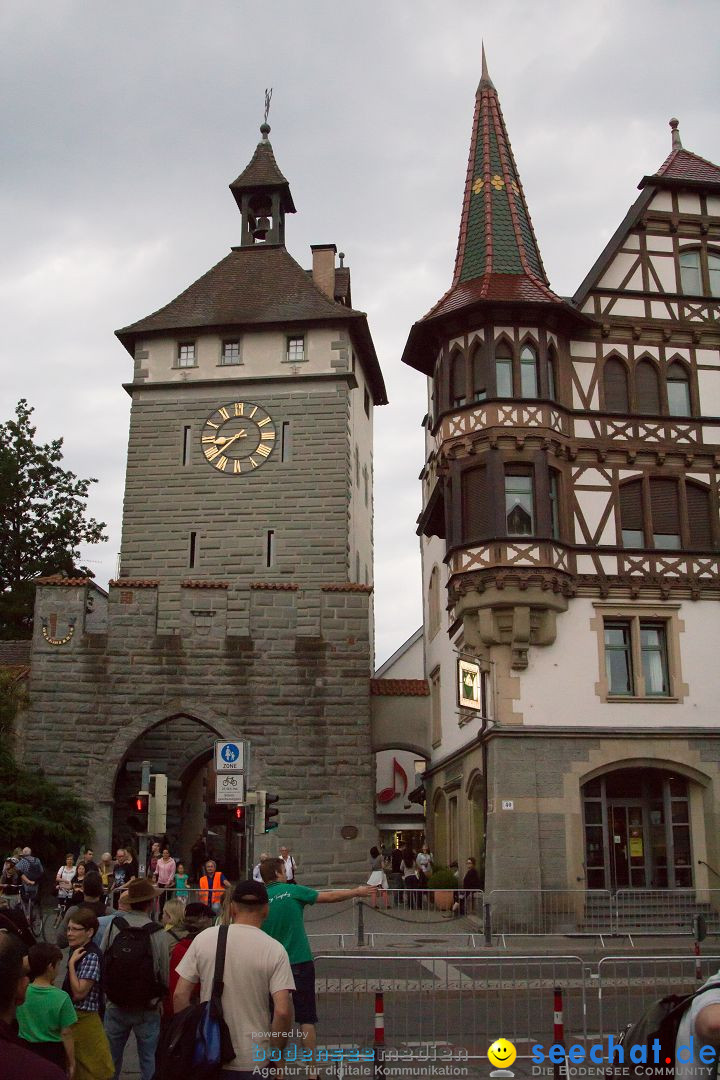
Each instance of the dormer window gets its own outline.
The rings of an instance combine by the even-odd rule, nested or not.
[[[178,344],[177,362],[177,366],[181,368],[196,367],[196,346],[195,342],[184,342]]]
[[[305,340],[303,335],[294,335],[287,338],[287,361],[291,363],[303,362],[305,359]]]

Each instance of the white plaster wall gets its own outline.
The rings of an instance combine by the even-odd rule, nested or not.
[[[351,476],[349,514],[349,561],[350,580],[357,580],[363,584],[372,584],[374,580],[372,526],[373,496],[373,416],[372,395],[357,357],[355,363],[355,375],[358,385],[350,393],[349,447],[351,456]],[[366,416],[364,406],[364,394],[366,387],[370,395],[370,417]],[[355,454],[356,445],[358,450],[360,473],[360,483],[356,483]],[[368,501],[366,505],[363,472],[364,467],[368,469]],[[356,554],[360,561],[360,573],[358,579]]]
[[[678,286],[676,278],[674,262],[672,256],[662,255],[657,253],[652,257],[651,261],[662,287],[662,291],[674,293],[678,292]],[[654,293],[658,291],[654,278],[650,275],[649,279],[650,291]]]
[[[672,200],[670,192],[663,191],[655,194],[650,203],[650,208],[660,211],[667,212],[672,212]]]
[[[701,415],[716,416],[720,414],[720,368],[712,369],[698,369],[698,384]]]
[[[615,289],[619,288],[621,282],[625,277],[637,259],[637,255],[633,253],[627,253],[619,252],[614,258],[598,283],[599,288],[605,287]],[[638,287],[631,284],[626,287],[633,288]]]
[[[422,632],[416,637],[412,637],[399,648],[394,656],[382,667],[381,672],[376,673],[376,677],[387,679],[413,679],[420,680],[425,678],[424,661],[424,645]]]
[[[698,194],[690,193],[678,193],[678,205],[680,213],[701,214],[700,198]]]
[[[590,628],[590,622],[599,612],[588,597],[572,600],[568,611],[558,617],[556,641],[551,646],[530,648],[528,669],[520,674],[520,701],[516,707],[523,715],[525,725],[619,727],[626,731],[641,730],[645,727],[706,727],[713,731],[717,729],[717,700],[720,693],[720,675],[717,662],[718,607],[714,601],[683,601],[677,615],[686,628],[680,634],[681,669],[682,681],[688,685],[689,693],[682,703],[604,703],[594,692],[600,676],[597,632]]]
[[[286,360],[286,338],[294,332],[289,328],[281,330],[251,331],[223,334],[181,333],[171,336],[148,339],[137,346],[148,351],[148,358],[140,360],[141,368],[148,371],[149,381],[173,381],[184,382],[197,379],[254,378],[273,376],[292,376],[291,366]],[[305,351],[306,361],[298,366],[300,374],[336,373],[330,363],[338,354],[330,346],[338,338],[339,328],[322,328],[298,329],[297,333],[305,335]],[[196,344],[197,366],[190,368],[176,368],[178,342],[192,342]],[[238,365],[224,365],[220,363],[223,340],[234,340],[239,339],[242,363]]]

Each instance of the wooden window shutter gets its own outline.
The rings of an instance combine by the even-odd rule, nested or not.
[[[605,406],[607,411],[628,413],[629,408],[627,372],[624,364],[619,360],[612,358],[605,363],[604,370]]]
[[[476,345],[472,355],[473,391],[476,399],[485,394],[487,389],[487,383],[483,349],[480,345]]]
[[[691,547],[706,550],[711,550],[713,545],[710,510],[710,495],[709,490],[699,485],[688,481],[686,485],[686,493]]]
[[[488,490],[486,468],[482,466],[464,471],[462,475],[462,537],[464,542],[484,538],[490,533],[489,519]]]
[[[653,478],[650,482],[652,524],[653,534],[663,534],[680,535],[680,529],[678,495],[678,486],[676,480],[667,478]]]
[[[642,500],[642,481],[638,479],[621,485],[619,497],[620,505],[621,527],[623,530],[644,532],[643,523]]]
[[[636,404],[637,412],[644,414],[660,414],[660,399],[658,374],[653,364],[643,360],[638,363],[635,370]]]
[[[466,400],[465,366],[464,357],[459,353],[454,353],[451,362],[451,405]]]

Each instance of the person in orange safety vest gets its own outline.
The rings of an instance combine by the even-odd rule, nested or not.
[[[217,864],[212,860],[208,860],[205,865],[205,874],[199,879],[199,903],[208,904],[212,909],[213,913],[217,914],[220,910],[227,880],[221,872],[217,870]]]

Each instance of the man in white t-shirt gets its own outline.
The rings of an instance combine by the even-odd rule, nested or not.
[[[680,1022],[676,1043],[675,1080],[711,1080],[716,1074],[716,1056],[711,1056],[711,1051],[707,1050],[701,1055],[702,1048],[713,1047],[716,1052],[720,1046],[720,972],[706,982],[703,988],[715,984],[717,989],[707,990],[697,997],[686,1010]],[[703,1061],[703,1057],[707,1058],[711,1057],[711,1061]]]
[[[285,863],[286,877],[287,884],[296,884],[296,863],[288,847],[286,846],[281,846],[279,854]]]
[[[229,1080],[254,1080],[258,1073],[253,1070],[269,1065],[269,1049],[282,1049],[293,1021],[291,993],[295,985],[286,949],[259,928],[268,914],[268,895],[264,885],[253,881],[242,881],[235,886],[231,903],[232,923],[229,929],[223,980],[224,984],[222,1000],[224,1018],[228,1026],[236,1057],[224,1067],[221,1075]],[[205,1002],[211,995],[219,928],[215,925],[203,931],[195,937],[176,969],[179,977],[173,1000],[174,1011],[178,1013],[190,1004],[194,988],[201,983],[200,998]],[[273,1015],[271,1020],[269,1002],[272,997]]]

